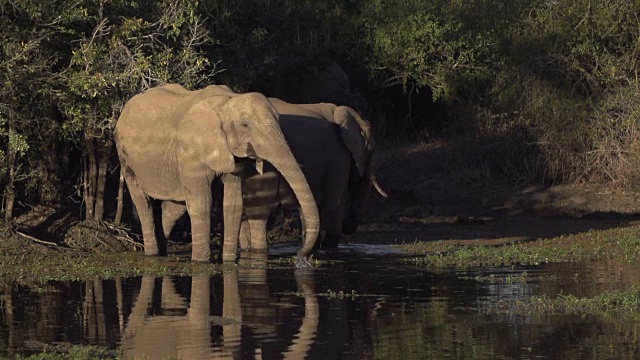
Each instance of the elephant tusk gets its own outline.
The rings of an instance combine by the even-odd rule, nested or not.
[[[387,193],[383,190],[373,174],[371,174],[370,179],[375,188],[379,195],[385,198],[387,198],[389,197]]]
[[[257,169],[258,174],[263,175],[264,169],[264,163],[262,159],[258,158],[256,158],[255,163],[256,171]]]

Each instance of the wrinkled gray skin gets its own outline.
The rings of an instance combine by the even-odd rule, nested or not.
[[[190,214],[192,237],[192,261],[210,261],[210,229],[212,197],[211,184],[215,177],[224,174],[225,192],[241,192],[240,177],[229,175],[242,168],[236,164],[236,158],[263,159],[272,163],[283,175],[292,188],[301,205],[305,234],[304,244],[298,253],[300,264],[304,265],[316,242],[319,230],[319,216],[310,188],[279,127],[277,111],[264,95],[253,93],[237,95],[225,87],[213,86],[190,92],[175,83],[151,89],[132,98],[125,106],[116,126],[116,147],[133,202],[140,218],[146,255],[166,255],[166,240],[177,220],[186,211]],[[225,224],[225,229],[238,229],[224,232],[223,260],[236,260],[239,226]],[[162,201],[162,232],[156,232],[150,198]],[[223,213],[241,211],[243,199],[225,195],[223,201]]]
[[[316,200],[320,214],[321,226],[325,231],[321,246],[327,248],[334,248],[338,246],[344,234],[351,234],[355,232],[362,218],[375,182],[371,164],[374,141],[371,134],[370,124],[351,108],[328,103],[310,104],[291,104],[278,99],[269,98],[280,114],[280,125],[287,141],[294,155],[300,164]],[[246,218],[241,227],[240,244],[243,250],[263,251],[267,248],[266,229],[267,220],[271,211],[280,204],[286,207],[295,207],[299,206],[290,188],[273,168],[265,165],[263,175],[258,174],[255,170],[247,176],[243,177],[243,201]],[[224,216],[237,216],[229,213]]]

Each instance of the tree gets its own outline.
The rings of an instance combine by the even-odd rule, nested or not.
[[[209,78],[207,72],[209,62],[200,51],[201,46],[210,41],[201,19],[195,11],[196,2],[190,1],[123,1],[91,0],[83,3],[82,10],[86,15],[83,21],[74,25],[73,31],[77,34],[69,65],[63,72],[61,78],[68,90],[60,95],[60,106],[67,118],[63,125],[64,134],[82,150],[82,182],[86,221],[102,222],[104,215],[104,193],[110,154],[113,147],[113,131],[121,109],[130,97],[152,86],[168,82],[178,82],[190,88]]]
[[[418,0],[405,1],[385,0],[374,0],[362,3],[357,23],[359,27],[357,31],[363,34],[356,45],[360,47],[366,67],[370,67],[373,78],[382,78],[379,83],[382,87],[400,84],[404,86],[411,84],[417,87],[429,86],[433,93],[434,98],[449,101],[466,99],[474,96],[473,85],[486,80],[490,73],[490,66],[496,43],[496,36],[489,30],[483,29],[464,16],[469,10],[457,2]]]
[[[315,67],[321,66],[334,57],[343,57],[347,39],[342,30],[348,24],[347,11],[350,1],[340,0],[311,1],[307,0],[276,0],[266,1],[244,0],[231,1],[211,0],[201,0],[199,4],[199,11],[209,19],[207,26],[216,38],[215,44],[208,47],[210,56],[221,59],[221,64],[226,69],[219,77],[227,84],[241,90],[249,90],[262,91],[269,96],[277,86],[288,86],[288,82],[303,81],[305,74]]]
[[[51,184],[54,180],[47,178],[46,164],[57,163],[51,160],[55,153],[51,148],[56,141],[57,126],[50,105],[51,84],[57,64],[60,59],[57,52],[58,45],[55,39],[64,31],[63,26],[77,15],[73,10],[74,5],[64,1],[49,1],[23,0],[17,1],[1,0],[0,5],[0,76],[0,153],[0,184],[5,184],[3,194],[6,223],[10,225],[13,217],[13,208],[17,194],[15,188],[19,185],[27,189],[37,187],[41,200],[52,200],[55,196],[55,184]]]
[[[542,155],[545,175],[552,179],[577,181],[634,182],[639,175],[636,170],[640,161],[637,155],[640,100],[638,73],[640,69],[637,35],[640,31],[640,4],[636,1],[615,0],[606,2],[560,0],[556,1],[537,1],[512,30],[510,36],[511,54],[502,72],[498,74],[497,102],[519,110],[519,123],[529,129],[531,136],[529,142],[535,144]]]

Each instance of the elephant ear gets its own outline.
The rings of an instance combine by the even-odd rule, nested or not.
[[[222,122],[223,120],[219,110],[220,105],[230,98],[221,96],[214,96],[202,101],[197,102],[190,107],[181,121],[179,126],[177,139],[182,151],[190,162],[195,161],[199,163],[204,164],[210,169],[218,173],[231,173],[235,168],[235,164],[234,157],[229,148],[226,132],[224,132]]]
[[[369,122],[365,120],[353,109],[347,106],[339,106],[334,111],[333,121],[340,126],[343,142],[351,153],[357,168],[361,176],[364,176],[367,171],[369,157],[374,147],[374,142],[371,133],[371,126]]]

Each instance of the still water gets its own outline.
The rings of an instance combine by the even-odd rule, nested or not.
[[[264,258],[245,259],[236,267],[228,266],[223,273],[211,276],[97,279],[89,282],[53,282],[38,288],[15,287],[0,293],[0,358],[39,352],[45,344],[90,344],[108,347],[126,358],[159,359],[208,359],[212,358],[261,359],[571,359],[640,358],[639,342],[640,324],[627,320],[547,314],[527,315],[517,309],[517,304],[527,302],[532,296],[566,294],[586,296],[638,284],[635,277],[606,264],[551,265],[538,267],[478,268],[461,271],[431,269],[416,265],[410,258],[388,247],[350,245],[331,253],[322,253],[320,257],[336,261],[310,270],[297,270],[289,266],[266,265]],[[269,259],[292,254],[295,248],[276,248],[269,255]]]

